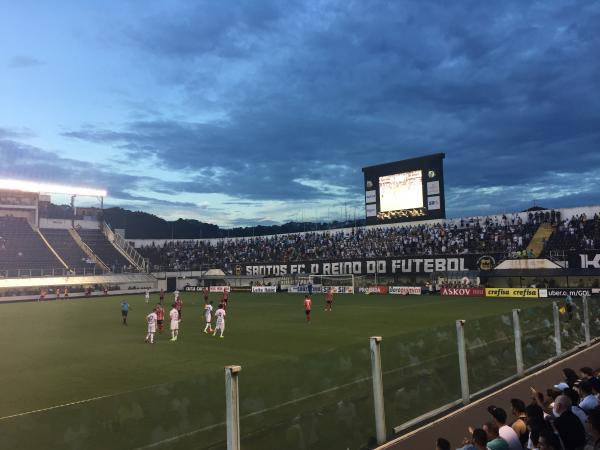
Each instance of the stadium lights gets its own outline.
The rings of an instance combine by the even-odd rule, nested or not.
[[[10,179],[0,179],[0,189],[9,190],[13,190],[36,193],[57,194],[61,194],[98,197],[106,197],[107,193],[107,190],[94,189],[82,187],[77,187],[61,185],[25,181]]]

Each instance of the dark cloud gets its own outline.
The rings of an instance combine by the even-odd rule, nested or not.
[[[19,142],[29,137],[27,130],[0,129],[0,171],[3,176],[106,186],[111,196],[128,204],[144,204],[151,208],[197,208],[192,202],[177,200],[177,194],[222,193],[234,198],[223,207],[261,208],[270,200],[317,204],[324,201],[361,205],[362,167],[437,152],[446,152],[447,209],[451,215],[476,214],[527,207],[534,198],[551,206],[567,206],[596,198],[591,183],[600,161],[600,51],[600,2],[585,0],[469,2],[415,1],[260,1],[214,2],[209,0],[187,4],[177,11],[167,7],[158,12],[140,12],[135,22],[112,34],[115,46],[142,53],[137,59],[166,91],[173,93],[167,108],[158,97],[148,104],[137,98],[137,110],[125,116],[145,118],[116,126],[92,124],[69,128],[62,136],[119,149],[122,165],[151,161],[174,174],[168,181],[120,173],[114,161],[95,164],[79,162]],[[9,62],[10,67],[25,67],[43,63],[33,57],[15,56]],[[148,191],[175,199],[170,201],[153,198]],[[261,213],[248,220],[261,221]]]

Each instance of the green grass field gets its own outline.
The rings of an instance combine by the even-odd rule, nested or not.
[[[529,309],[540,305],[537,300],[431,297],[337,295],[332,313],[323,312],[323,295],[313,296],[313,323],[306,325],[301,294],[254,295],[238,293],[231,294],[224,340],[203,333],[202,300],[199,294],[185,294],[179,341],[170,343],[168,329],[153,346],[144,343],[146,329],[145,318],[157,296],[147,306],[142,296],[113,297],[0,305],[2,351],[0,429],[7,448],[39,449],[225,448],[223,366],[230,364],[241,364],[240,385],[243,448],[359,448],[367,442],[361,435],[371,431],[369,336],[382,335],[383,370],[392,369],[383,383],[396,389],[388,395],[398,395],[398,386],[447,357],[445,364],[455,370],[455,319],[494,320],[514,308]],[[128,327],[121,324],[120,303],[125,297],[131,305]],[[319,428],[330,420],[326,439]],[[457,398],[455,379],[450,397]],[[389,411],[400,420],[402,411]],[[216,305],[220,296],[210,294]]]

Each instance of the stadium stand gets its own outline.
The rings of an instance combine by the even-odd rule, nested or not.
[[[468,253],[511,253],[524,251],[539,225],[534,223],[525,223],[519,218],[503,216],[500,220],[485,219],[467,220],[451,223],[411,226],[392,226],[384,228],[356,228],[349,231],[333,231],[322,233],[305,233],[215,241],[188,241],[168,242],[163,246],[146,246],[139,249],[140,253],[149,259],[154,266],[169,267],[179,270],[194,270],[204,264],[228,270],[232,263],[257,262],[290,262],[306,260],[343,259],[413,255],[454,255]]]
[[[63,265],[25,218],[6,216],[0,218],[0,271],[10,274],[16,270],[27,269],[35,270],[46,269],[50,270],[55,269],[63,269]]]
[[[69,267],[69,268],[78,272],[82,269],[91,270],[95,268],[95,263],[90,261],[88,256],[83,251],[75,241],[69,232],[69,230],[63,229],[41,229],[40,231],[49,243]]]
[[[546,389],[533,392],[532,397],[523,399],[512,398],[505,408],[493,405],[486,406],[488,416],[480,417],[481,428],[475,429],[463,440],[461,449],[466,450],[482,448],[506,448],[511,450],[534,449],[576,450],[600,448],[600,411],[597,395],[600,390],[600,380],[589,367],[583,367],[582,371],[590,371],[591,375],[581,372],[581,378],[567,376],[575,371],[568,367],[563,369],[565,377]],[[589,421],[590,425],[586,434],[586,425]]]
[[[590,219],[585,214],[581,214],[562,221],[558,223],[555,231],[546,243],[545,251],[588,250],[600,249],[600,216],[596,214]]]
[[[122,270],[123,267],[128,267],[131,265],[129,261],[118,252],[115,248],[108,240],[102,231],[96,229],[90,230],[82,229],[78,229],[77,232],[82,239],[91,249],[97,257],[114,272],[118,272]]]

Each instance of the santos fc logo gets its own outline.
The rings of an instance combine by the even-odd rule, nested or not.
[[[495,265],[495,260],[492,256],[487,255],[480,257],[477,261],[477,265],[480,270],[484,271],[488,271],[492,270]]]

